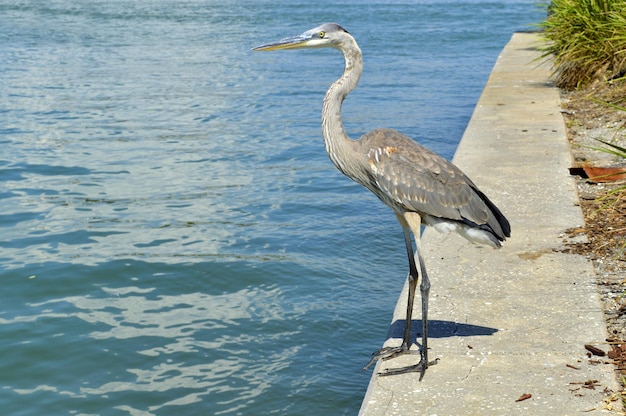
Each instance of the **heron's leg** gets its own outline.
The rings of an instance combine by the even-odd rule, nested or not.
[[[419,372],[420,376],[419,380],[421,381],[424,375],[425,371],[428,367],[437,363],[438,359],[432,361],[428,361],[428,308],[430,287],[430,283],[423,258],[421,254],[420,245],[420,236],[413,229],[416,241],[415,259],[419,262],[421,277],[420,290],[422,301],[422,344],[420,350],[421,359],[419,363],[415,365],[399,368],[385,370],[381,375],[390,375],[401,374],[409,372]]]
[[[405,241],[409,262],[408,289],[408,295],[407,306],[403,339],[402,346],[401,346],[403,350],[408,351],[413,342],[411,338],[411,332],[412,316],[415,294],[419,276],[416,266],[410,236],[410,232],[408,227],[403,227]]]
[[[430,364],[428,361],[428,348],[427,344],[428,338],[428,307],[429,303],[430,281],[427,274],[424,261],[418,243],[416,251],[416,256],[419,262],[422,275],[422,280],[420,286],[420,290],[422,301],[422,337],[421,360],[424,365],[424,370]],[[423,377],[423,370],[420,378]]]
[[[413,342],[411,335],[411,331],[412,315],[416,290],[419,277],[414,257],[410,234],[411,229],[404,217],[397,215],[402,226],[404,234],[405,244],[408,256],[409,264],[408,287],[408,296],[404,331],[402,344],[398,347],[384,347],[374,353],[372,358],[364,368],[366,370],[374,363],[379,360],[386,360],[400,355],[414,353],[409,350]],[[421,221],[418,215],[418,223]]]

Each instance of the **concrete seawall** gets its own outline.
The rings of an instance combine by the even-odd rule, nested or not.
[[[605,408],[606,390],[617,391],[618,387],[612,365],[591,361],[583,345],[604,342],[607,336],[592,265],[586,258],[563,251],[566,230],[584,224],[574,181],[569,175],[571,160],[564,123],[560,110],[559,91],[549,84],[550,67],[537,61],[538,34],[516,33],[499,56],[456,153],[454,160],[507,216],[512,226],[512,236],[500,250],[474,246],[455,235],[442,235],[427,228],[422,239],[422,248],[431,283],[429,359],[440,358],[439,363],[428,369],[422,382],[416,373],[382,377],[376,374],[384,368],[394,368],[417,363],[419,356],[405,356],[377,363],[359,414],[365,416],[392,415],[547,415],[610,414]],[[401,337],[407,295],[405,286],[393,317],[391,335]],[[414,327],[420,332],[420,299],[415,304]],[[400,339],[389,337],[384,345],[400,345]],[[597,379],[593,389],[583,384]],[[516,402],[524,394],[532,397]]]

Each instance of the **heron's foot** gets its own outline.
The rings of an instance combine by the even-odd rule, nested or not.
[[[429,362],[424,351],[410,350],[411,349],[404,344],[398,347],[385,347],[373,353],[373,357],[364,368],[366,371],[371,365],[380,360],[384,361],[401,355],[410,354],[419,354],[421,358],[419,363],[414,365],[396,368],[392,368],[386,369],[379,373],[380,376],[386,376],[402,374],[413,372],[420,372],[419,382],[424,376],[425,372],[428,367],[436,364],[440,360],[438,358]]]
[[[410,354],[418,354],[419,352],[415,350],[412,350],[404,344],[400,346],[396,347],[384,347],[374,352],[371,359],[368,363],[362,370],[368,370],[370,366],[380,360],[384,360],[383,361],[394,358],[401,355]]]
[[[392,368],[386,369],[378,374],[381,376],[386,376],[402,374],[413,372],[420,372],[419,382],[423,379],[426,369],[431,366],[436,364],[440,358],[427,362],[423,356],[418,364],[404,367],[396,368]]]

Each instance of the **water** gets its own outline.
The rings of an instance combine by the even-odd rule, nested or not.
[[[319,112],[326,87],[342,72],[342,59],[335,50],[252,53],[253,46],[300,33],[327,20],[340,22],[358,38],[365,56],[365,70],[359,89],[346,101],[344,119],[353,138],[375,127],[394,127],[450,158],[497,56],[515,30],[524,30],[544,16],[533,0],[381,2],[337,0],[329,4],[283,1],[45,1],[0,1],[0,277],[3,289],[0,295],[0,405],[6,415],[260,415],[356,414],[371,374],[361,371],[371,352],[382,344],[407,269],[401,233],[393,215],[375,198],[339,174],[328,160],[320,137]]]

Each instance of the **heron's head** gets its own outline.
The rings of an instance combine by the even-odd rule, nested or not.
[[[327,47],[333,47],[338,48],[342,42],[351,35],[347,31],[337,24],[333,23],[326,23],[305,32],[298,36],[286,38],[276,42],[269,43],[253,48],[256,51],[267,51],[287,49],[318,48]]]

